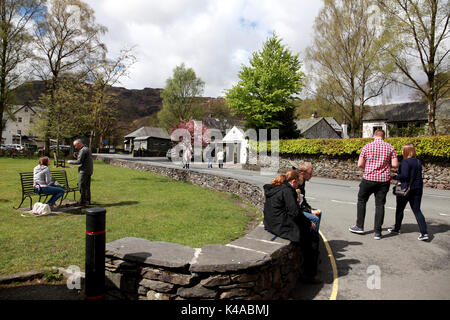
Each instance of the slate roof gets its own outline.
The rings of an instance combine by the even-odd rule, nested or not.
[[[125,138],[149,137],[153,137],[157,138],[168,139],[170,140],[170,136],[164,129],[156,127],[142,127],[125,136]]]
[[[428,105],[427,101],[416,101],[412,102],[395,104],[374,106],[370,107],[366,114],[363,117],[363,121],[369,121],[382,120],[388,122],[397,122],[420,121],[428,121]],[[437,118],[450,118],[450,99],[443,99],[438,102],[436,113]]]
[[[342,132],[342,128],[333,117],[320,117],[316,118],[311,118],[295,120],[297,127],[301,134],[305,133],[307,131],[323,119],[337,132]]]

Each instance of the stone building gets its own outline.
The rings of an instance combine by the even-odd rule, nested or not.
[[[363,138],[371,138],[376,129],[383,129],[389,137],[389,129],[403,129],[412,126],[419,128],[423,128],[428,122],[428,101],[416,101],[414,102],[400,103],[396,104],[371,106],[363,117]],[[436,126],[438,134],[449,134],[450,108],[450,99],[443,99],[438,102],[436,110]]]

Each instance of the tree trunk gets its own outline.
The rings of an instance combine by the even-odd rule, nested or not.
[[[436,106],[437,102],[434,100],[429,100],[428,103],[428,117],[429,131],[429,135],[431,136],[435,136],[436,134],[435,118],[436,110]]]

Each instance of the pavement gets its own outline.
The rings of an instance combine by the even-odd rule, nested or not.
[[[430,240],[425,242],[417,240],[419,232],[413,213],[409,208],[405,210],[405,216],[400,235],[390,235],[386,230],[394,224],[395,198],[390,192],[387,198],[385,219],[383,226],[383,237],[380,241],[373,238],[374,204],[373,195],[368,202],[364,234],[359,235],[348,232],[349,226],[354,225],[356,220],[356,203],[359,181],[346,181],[314,177],[306,184],[306,198],[311,205],[322,210],[320,255],[319,278],[325,282],[320,285],[308,285],[300,284],[292,293],[292,299],[301,300],[450,300],[450,199],[450,191],[425,188],[421,207],[428,225]],[[278,174],[261,175],[258,171],[243,170],[240,165],[225,164],[224,169],[219,169],[216,164],[212,169],[201,163],[191,163],[190,170],[210,173],[239,179],[262,187]],[[150,162],[154,165],[182,168],[180,164],[175,164],[164,158],[135,158],[125,155],[103,155],[102,156],[146,163]],[[24,299],[38,298],[45,299],[54,299],[61,288],[51,287],[41,288],[44,292],[26,296],[20,296],[20,289],[11,289],[9,296]],[[0,299],[5,299],[5,289],[0,288]],[[64,298],[67,290],[62,289],[61,294]]]

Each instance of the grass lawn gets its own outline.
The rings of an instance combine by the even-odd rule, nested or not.
[[[201,247],[206,244],[225,244],[243,235],[252,218],[251,213],[256,216],[256,210],[240,205],[233,196],[150,173],[111,166],[95,160],[91,186],[93,205],[106,208],[106,241],[110,242],[123,237],[135,237],[147,239],[151,241],[166,241],[194,247]],[[12,209],[20,203],[21,191],[19,172],[32,171],[38,159],[13,159],[0,157],[0,275],[36,270],[77,265],[84,270],[85,258],[85,215],[67,212],[52,216],[32,217],[22,217],[20,212]],[[70,185],[77,185],[77,167],[66,169]],[[27,208],[30,200],[26,200],[22,206]],[[37,202],[37,197],[33,197],[33,203]],[[68,198],[73,200],[73,193]]]

